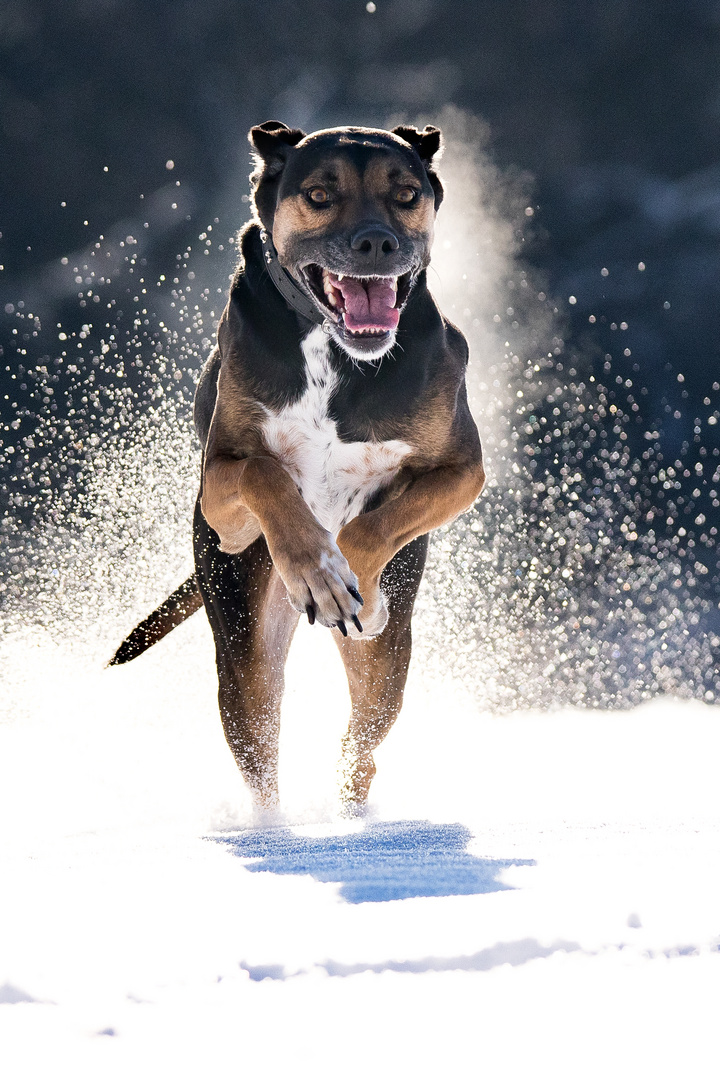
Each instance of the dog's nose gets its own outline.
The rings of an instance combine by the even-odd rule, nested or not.
[[[397,236],[388,228],[381,225],[370,225],[359,229],[351,236],[350,245],[352,250],[367,257],[368,262],[376,263],[386,256],[398,250],[400,245]]]

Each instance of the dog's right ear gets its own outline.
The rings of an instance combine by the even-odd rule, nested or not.
[[[248,137],[253,147],[255,160],[259,171],[270,178],[279,174],[282,170],[286,161],[289,148],[295,146],[305,137],[305,133],[299,129],[291,129],[277,121],[269,121],[250,129]]]
[[[255,168],[250,177],[252,200],[256,214],[265,228],[271,232],[274,215],[278,184],[289,154],[296,145],[305,137],[305,133],[298,129],[291,129],[277,121],[269,121],[251,129],[248,136],[252,146]]]

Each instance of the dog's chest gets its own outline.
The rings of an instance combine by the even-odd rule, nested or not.
[[[335,422],[329,417],[329,405],[339,379],[330,364],[328,338],[319,327],[311,331],[301,345],[306,365],[307,389],[297,401],[279,411],[266,410],[267,417],[263,424],[263,437],[268,450],[280,460],[293,478],[302,496],[320,523],[334,535],[349,521],[358,515],[373,494],[390,483],[413,447],[400,440],[358,442],[344,442],[339,439]]]

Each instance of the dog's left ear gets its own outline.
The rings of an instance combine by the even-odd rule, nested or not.
[[[269,121],[251,128],[248,137],[253,147],[257,164],[270,178],[277,175],[282,171],[287,157],[288,149],[295,146],[305,137],[305,133],[299,129],[291,129],[277,121]]]
[[[397,126],[391,132],[409,143],[418,153],[421,159],[426,165],[430,165],[434,157],[442,147],[442,135],[440,129],[427,125],[423,131],[411,126]]]
[[[423,131],[411,126],[399,126],[394,128],[392,132],[415,149],[424,165],[430,182],[435,194],[435,209],[437,210],[441,203],[444,195],[442,184],[433,167],[433,160],[441,151],[443,147],[442,136],[440,129],[427,124]]]

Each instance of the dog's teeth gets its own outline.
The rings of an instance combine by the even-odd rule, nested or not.
[[[337,277],[338,282],[341,282],[344,278],[345,275],[343,274],[339,274]]]
[[[323,289],[329,304],[333,307],[337,307],[337,301],[335,295],[335,291],[332,284],[329,271],[323,269],[322,275]]]

